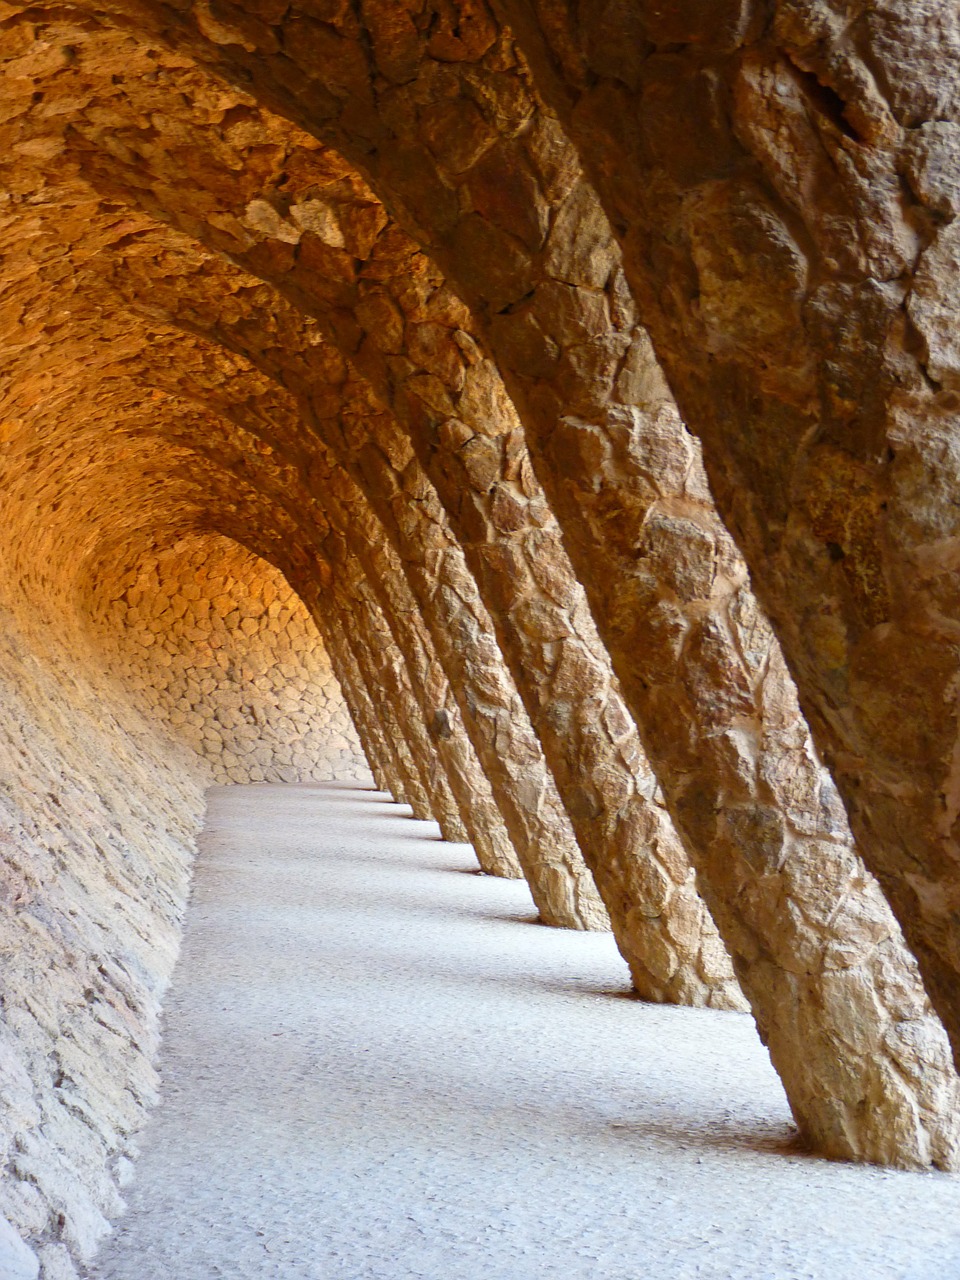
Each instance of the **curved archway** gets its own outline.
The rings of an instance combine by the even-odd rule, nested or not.
[[[383,6],[344,7],[326,24],[294,6],[275,29],[241,6],[199,4],[177,13],[125,2],[12,16],[5,26],[10,147],[0,160],[9,216],[0,231],[6,273],[0,324],[8,352],[0,395],[0,468],[9,520],[0,579],[11,620],[7,670],[28,671],[27,651],[47,665],[26,694],[36,736],[15,776],[48,829],[64,831],[55,803],[27,783],[29,752],[50,752],[79,807],[103,777],[102,846],[115,847],[130,816],[117,798],[124,767],[144,781],[132,841],[164,827],[164,888],[141,866],[133,916],[148,921],[158,891],[162,938],[136,998],[152,1004],[166,970],[203,772],[118,692],[117,671],[158,690],[156,705],[200,720],[239,780],[246,728],[221,721],[182,644],[153,666],[129,649],[89,677],[81,670],[110,633],[98,588],[129,623],[147,577],[169,630],[204,628],[166,568],[190,573],[232,538],[220,581],[280,591],[280,572],[314,613],[377,774],[454,838],[469,835],[485,868],[527,875],[544,919],[574,927],[604,927],[607,907],[638,987],[648,998],[737,1006],[736,971],[807,1138],[829,1155],[950,1167],[957,1159],[956,1082],[942,1033],[893,918],[855,849],[840,798],[815,754],[779,646],[750,589],[746,563],[717,515],[694,440],[684,430],[629,292],[648,289],[648,263],[618,249],[628,222],[624,191],[598,170],[595,193],[563,128],[585,146],[569,101],[557,121],[511,37],[481,2],[423,28],[384,25]],[[713,476],[812,705],[821,742],[864,744],[855,698],[834,724],[824,709],[820,643],[798,638],[784,585],[802,539],[780,545],[776,573],[761,562],[756,477],[716,422],[705,433]],[[689,299],[653,335],[685,402],[701,413],[699,384],[676,352]],[[87,1235],[116,1201],[101,1173],[71,1193],[69,1242],[84,1251],[82,1197],[93,1203]],[[89,788],[48,707],[65,705],[69,732],[103,757]],[[865,862],[898,880],[875,823],[857,801]],[[95,1133],[76,1161],[102,1170],[119,1151]],[[928,943],[932,916],[905,924],[933,973],[943,972]],[[178,801],[171,809],[135,760],[135,743]],[[861,493],[861,470],[838,467],[837,494]],[[796,581],[826,582],[819,552]],[[854,612],[862,604],[853,577],[839,593]],[[71,977],[62,996],[72,1018],[81,1002]],[[747,476],[749,501],[733,494],[729,476]],[[38,856],[52,878],[58,837]],[[28,1142],[22,1166],[49,1158]],[[720,933],[695,890],[694,867]]]

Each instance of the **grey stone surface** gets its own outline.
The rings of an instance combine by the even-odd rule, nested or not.
[[[39,1272],[39,1262],[35,1254],[25,1243],[4,1217],[0,1216],[0,1275],[5,1280],[36,1280]]]

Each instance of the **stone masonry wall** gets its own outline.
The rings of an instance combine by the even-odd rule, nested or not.
[[[373,781],[320,636],[305,608],[278,571],[225,537],[192,537],[149,553],[127,573],[95,587],[104,594],[96,617],[100,633],[117,637],[119,646],[110,664],[115,674],[133,688],[142,707],[161,718],[175,739],[198,753],[207,764],[214,784],[346,780]]]
[[[176,958],[195,840],[203,812],[203,771],[193,753],[175,745],[108,680],[83,645],[69,646],[47,627],[31,627],[4,604],[0,609],[0,700],[4,708],[4,731],[0,742],[0,1275],[36,1277],[39,1262],[44,1280],[69,1280],[74,1261],[87,1258],[122,1206],[119,1190],[135,1153],[135,1135],[157,1093],[156,1055],[160,1003]]]
[[[954,36],[890,0],[857,22],[822,25],[823,4],[760,0],[728,6],[574,5],[562,0],[428,0],[408,22],[402,5],[216,3],[47,6],[11,0],[0,34],[3,376],[0,380],[0,699],[9,728],[0,749],[0,1025],[0,1209],[32,1243],[16,1274],[58,1280],[104,1228],[151,1083],[158,997],[173,960],[203,784],[368,776],[321,647],[303,612],[262,560],[208,533],[231,534],[299,582],[323,631],[353,658],[368,700],[410,756],[410,804],[470,829],[469,812],[442,772],[480,762],[544,921],[581,927],[606,921],[586,866],[594,867],[618,937],[639,918],[656,998],[712,1000],[708,982],[678,982],[680,952],[718,962],[695,977],[733,985],[690,870],[694,868],[806,1139],[821,1155],[960,1168],[956,1074],[892,915],[859,861],[833,781],[820,768],[764,611],[773,619],[869,864],[891,894],[960,1052],[956,591],[956,353],[949,343],[957,256],[956,103],[926,101],[927,84],[955,82]],[[656,350],[703,451],[731,542],[652,352]],[[0,1280],[13,1280],[10,1249],[0,1218]],[[454,755],[451,723],[471,749]]]
[[[278,571],[231,540],[208,534],[181,537],[160,550],[139,538],[99,554],[92,545],[64,556],[65,540],[26,535],[10,546],[0,587],[0,701],[5,711],[0,746],[0,1275],[6,1280],[71,1280],[122,1209],[121,1191],[136,1153],[136,1135],[157,1095],[156,1055],[161,1001],[176,959],[205,787],[211,782],[370,778],[344,703],[311,618]]]

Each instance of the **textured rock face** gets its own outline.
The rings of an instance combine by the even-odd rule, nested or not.
[[[492,790],[463,724],[460,708],[396,553],[379,534],[376,519],[355,494],[351,507],[340,512],[342,527],[358,534],[349,542],[354,556],[346,558],[351,567],[343,576],[344,585],[365,579],[365,589],[360,593],[367,607],[382,616],[388,634],[386,651],[383,636],[378,642],[378,651],[400,678],[406,677],[417,708],[415,723],[421,720],[428,740],[428,758],[424,765],[433,780],[445,773],[449,784],[449,801],[434,794],[432,811],[447,839],[469,839],[485,872],[521,879],[524,874]],[[371,705],[380,704],[379,720],[383,720],[383,698],[363,680],[352,653],[343,657],[355,669]],[[400,662],[393,660],[394,647]],[[349,648],[341,639],[340,649]],[[329,482],[327,492],[336,486]]]
[[[3,958],[0,1064],[0,1216],[33,1247],[20,1248],[0,1237],[0,1258],[26,1275],[62,1280],[86,1257],[122,1207],[119,1189],[128,1175],[145,1109],[157,1099],[156,1055],[160,1001],[175,962],[204,787],[213,775],[232,781],[367,776],[324,651],[303,606],[275,570],[225,538],[193,535],[162,551],[129,551],[136,568],[66,554],[62,540],[36,545],[17,501],[18,453],[7,448],[3,459],[8,497],[0,630],[0,693],[14,730],[0,741],[0,954]],[[108,545],[112,511],[102,488],[98,546]],[[33,489],[42,493],[46,471],[32,472]]]
[[[350,429],[321,423],[344,468],[373,488],[372,501],[386,528],[404,536],[413,518],[405,494],[420,495],[419,560],[407,537],[400,554],[413,570],[415,595],[436,636],[494,629],[583,851],[596,877],[638,989],[646,998],[740,1006],[739,993],[624,706],[553,519],[530,469],[516,417],[493,363],[484,358],[469,330],[469,317],[422,254],[403,236],[355,174],[347,180],[342,160],[266,113],[249,114],[243,133],[224,141],[213,124],[183,119],[181,140],[195,158],[209,152],[192,185],[164,204],[175,160],[130,116],[120,78],[112,76],[109,155],[103,151],[102,119],[88,110],[81,120],[83,171],[104,187],[225,249],[322,320],[329,341],[361,369],[410,434],[388,415],[372,411],[356,388]],[[550,830],[537,833],[512,802],[517,776],[501,779],[512,758],[524,762],[525,809],[549,813],[530,789],[551,790],[549,777],[536,784],[530,763],[536,752],[507,687],[488,710],[501,742],[493,753],[486,737],[484,760],[502,788],[501,803],[526,849],[528,872],[545,918],[560,923],[590,920],[583,880],[553,798]],[[290,383],[308,364],[328,378],[330,355],[303,349],[293,358],[296,322],[281,308],[288,339],[264,357],[262,340],[252,351],[245,333],[279,323],[265,315],[262,290],[242,321],[214,312],[208,328]],[[309,267],[307,257],[288,259],[290,243],[310,245],[320,232],[367,259],[367,271],[335,291]],[[197,295],[210,290],[210,266],[204,264],[204,279],[183,304],[183,283],[161,278],[150,291],[151,306],[164,305],[180,323],[198,324]],[[287,155],[279,175],[265,175],[252,162],[254,136],[286,141]],[[459,697],[477,703],[477,680],[455,651],[440,643],[440,662],[450,663]],[[418,813],[431,809],[444,827],[446,813],[421,790],[427,752],[416,748],[419,778],[405,787]],[[427,506],[431,481],[464,554],[465,569],[437,504]],[[169,68],[162,89],[195,88],[195,81]],[[464,588],[473,572],[491,621]],[[339,327],[326,316],[332,301],[345,316]],[[311,388],[312,413],[330,418],[317,403],[316,381]],[[492,682],[481,673],[485,702],[490,703]],[[483,724],[472,715],[467,726],[477,736]],[[363,333],[363,347],[355,357],[355,330]],[[423,565],[423,548],[434,551],[433,565]],[[536,868],[554,847],[553,866]],[[436,432],[436,404],[447,420]],[[283,221],[274,206],[295,211]],[[380,494],[398,496],[386,507]]]
[[[195,834],[201,817],[204,770],[193,753],[172,743],[103,672],[94,655],[76,636],[73,644],[16,616],[8,599],[2,610],[0,692],[15,731],[0,746],[0,952],[3,976],[0,1034],[0,1214],[33,1243],[62,1241],[75,1258],[89,1257],[121,1205],[118,1187],[129,1167],[145,1109],[155,1101],[158,1081],[153,1066],[161,998],[176,957]]]
[[[4,956],[0,1041],[0,1216],[34,1246],[49,1280],[73,1275],[71,1260],[87,1259],[122,1207],[119,1189],[128,1174],[145,1108],[155,1102],[159,1004],[175,960],[204,788],[212,775],[231,781],[367,776],[344,707],[311,621],[280,575],[237,545],[207,534],[140,557],[135,570],[103,578],[101,562],[69,591],[73,564],[60,553],[42,572],[53,599],[24,595],[13,572],[4,583],[0,651],[0,691],[16,731],[0,742],[0,955]],[[5,534],[7,564],[37,582],[29,537],[17,536],[15,504]],[[34,1277],[38,1264],[32,1250],[10,1247],[3,1260]],[[99,598],[99,614],[83,607]]]
[[[713,486],[786,648],[871,865],[883,874],[946,1008],[954,969],[953,728],[953,541],[953,125],[923,117],[886,75],[881,93],[863,68],[888,64],[891,31],[921,60],[925,37],[894,3],[842,30],[809,5],[595,6],[508,3],[535,74],[484,3],[295,5],[282,12],[222,1],[172,8],[118,0],[72,13],[6,5],[2,40],[0,480],[5,497],[2,679],[12,727],[0,742],[10,808],[0,947],[16,959],[4,981],[0,1129],[9,1145],[0,1212],[39,1242],[49,1279],[89,1250],[117,1202],[114,1176],[150,1095],[157,1000],[172,961],[203,780],[359,776],[361,756],[331,682],[328,652],[378,780],[475,849],[485,870],[527,876],[544,920],[574,927],[606,926],[590,865],[639,988],[649,997],[728,1005],[740,999],[721,934],[806,1137],[826,1154],[945,1168],[958,1162],[956,1087],[946,1041],[882,895],[859,860],[836,789],[815,753],[782,657],[638,318],[631,282],[665,369],[703,443]],[[282,583],[281,572],[306,602],[324,644]]]
[[[369,771],[323,645],[307,610],[277,571],[226,539],[196,538],[182,541],[140,562],[121,581],[94,582],[93,589],[103,602],[98,622],[106,644],[112,636],[117,655],[110,671],[135,691],[144,710],[158,716],[172,738],[195,751],[207,762],[213,783],[290,782],[337,779],[370,780]]]
[[[893,924],[855,858],[829,784],[813,755],[776,647],[747,589],[744,568],[715,519],[694,452],[666,398],[664,413],[634,414],[658,394],[658,374],[636,323],[609,231],[553,119],[541,109],[506,34],[479,7],[455,59],[430,34],[408,32],[403,88],[395,91],[356,63],[344,81],[342,58],[359,29],[339,15],[340,42],[292,52],[331,95],[325,100],[289,88],[289,66],[263,33],[184,22],[180,36],[202,57],[243,78],[305,125],[334,141],[363,166],[439,260],[478,315],[513,389],[552,499],[670,801],[806,1135],[830,1153],[889,1159],[891,1133],[912,1132],[910,1160],[950,1163],[952,1120],[942,1125],[938,1100],[952,1088],[933,1021],[918,1114],[898,1082],[890,1040],[927,1018],[923,1005],[882,994],[891,962],[908,988],[920,994]],[[576,669],[579,691],[602,694],[581,632],[570,626],[564,574],[545,520],[536,521],[537,493],[510,432],[483,429],[491,415],[508,423],[463,314],[419,258],[389,233],[355,180],[345,175],[320,239],[348,225],[342,206],[363,211],[368,243],[384,235],[368,269],[338,277],[336,287],[301,272],[314,230],[301,225],[306,202],[290,188],[232,210],[218,180],[216,227],[229,229],[243,263],[310,309],[411,430],[417,453],[431,467],[492,612],[505,653],[535,672],[538,660],[521,646],[532,617],[534,648],[562,638],[576,661],[556,663],[551,680]],[[380,431],[374,452],[364,443],[383,420],[363,410],[364,395],[340,381],[357,406],[345,413],[341,465],[364,484],[387,530],[402,530],[414,519],[407,498],[428,499],[401,441]],[[442,612],[409,543],[396,543],[459,697],[478,683],[469,663],[446,645],[463,627],[448,600],[470,604],[463,569],[443,577]],[[146,147],[126,133],[124,146],[138,155],[136,176],[90,151],[84,161],[113,194],[134,184],[152,210],[164,214]],[[448,124],[431,135],[429,119],[448,102],[454,84],[477,108],[458,132]],[[538,883],[514,776],[503,780],[500,800],[526,844],[528,873]],[[351,94],[373,103],[389,145],[369,154],[371,115],[357,116]],[[370,17],[378,70],[386,68],[395,37],[379,25],[382,14]],[[571,815],[594,806],[582,767],[566,800]],[[262,369],[270,365],[230,321],[218,330]],[[832,994],[853,981],[874,993],[861,1010]],[[201,211],[180,195],[171,217],[196,232]],[[438,516],[422,537],[438,555],[447,555]],[[849,915],[821,912],[824,878]],[[547,886],[544,896],[558,919],[577,915]],[[528,519],[536,532],[527,545],[501,535],[523,532]],[[837,1042],[848,1046],[839,1077],[832,1067]],[[514,734],[507,761],[530,758]],[[355,236],[348,251],[356,263],[370,252]],[[501,768],[488,746],[479,752],[487,770]],[[870,1084],[878,1045],[888,1060]],[[862,1010],[873,1006],[871,1032],[862,1035]],[[554,725],[536,723],[545,744]]]
[[[141,429],[143,409],[119,414],[116,390],[83,400],[80,370],[96,368],[98,351],[122,356],[124,323],[102,321],[45,356],[14,306],[3,313],[10,358],[3,388],[5,430],[0,455],[4,500],[2,543],[2,701],[8,718],[1,748],[3,785],[0,843],[0,950],[3,960],[0,1036],[0,1213],[36,1247],[48,1280],[72,1275],[70,1259],[84,1259],[121,1206],[117,1186],[128,1171],[136,1132],[158,1085],[152,1065],[160,998],[172,967],[209,763],[166,733],[140,688],[135,694],[116,674],[143,645],[90,618],[107,565],[118,579],[171,526],[192,535],[220,482],[225,525],[236,533],[243,525],[228,513],[254,510],[267,548],[278,520],[238,476],[198,471],[200,458]],[[155,660],[162,702],[177,663]],[[241,625],[231,639],[235,657],[252,646]],[[126,384],[128,410],[152,399]],[[214,564],[213,548],[224,544],[204,534],[204,565]],[[180,400],[170,422],[190,423],[190,406]],[[187,638],[182,620],[176,651],[183,662]],[[233,554],[235,569],[252,563],[246,552]],[[261,579],[276,582],[275,571],[261,569]]]
[[[505,0],[501,7],[517,23],[542,83],[570,128],[624,244],[628,274],[684,415],[702,439],[717,501],[746,555],[759,593],[773,618],[820,746],[837,779],[863,852],[896,909],[955,1045],[960,1050],[960,970],[957,751],[956,400],[955,325],[960,104],[960,32],[952,6],[896,0],[874,6],[775,2],[669,7],[640,1],[630,8],[631,37],[611,43],[605,12],[556,0]]]

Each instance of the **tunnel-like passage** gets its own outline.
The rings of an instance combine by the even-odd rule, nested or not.
[[[121,1206],[116,1183],[124,1181],[145,1108],[157,1099],[156,1054],[160,1003],[175,961],[204,789],[211,782],[301,781],[337,777],[370,782],[369,773],[316,626],[278,569],[221,533],[204,527],[197,462],[154,437],[125,433],[100,420],[83,432],[69,419],[43,423],[43,454],[32,431],[9,432],[4,451],[2,698],[6,725],[3,743],[3,1027],[0,1052],[4,1105],[0,1128],[7,1166],[0,1187],[3,1216],[39,1239],[49,1273],[89,1255]]]
[[[195,535],[145,554],[139,562],[92,582],[92,624],[102,649],[115,648],[110,670],[169,731],[173,739],[191,748],[207,762],[213,783],[287,783],[332,780],[369,780],[369,772],[316,627],[303,605],[278,572],[245,549],[223,537]]]
[[[807,1149],[834,1159],[947,1171],[960,1167],[956,1021],[956,593],[952,218],[960,185],[950,92],[960,33],[938,0],[912,25],[905,0],[869,7],[750,0],[703,10],[632,0],[591,10],[554,0],[346,0],[276,6],[261,0],[121,0],[29,7],[14,0],[0,14],[0,680],[0,955],[0,1214],[25,1276],[56,1280],[90,1257],[116,1215],[142,1118],[156,1091],[157,1016],[173,968],[207,786],[371,781],[473,851],[483,873],[526,882],[541,923],[612,939],[639,1001],[751,1013]],[[925,70],[906,86],[888,55],[893,32]]]

